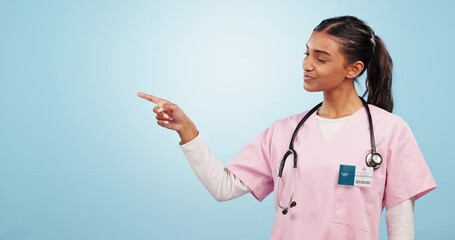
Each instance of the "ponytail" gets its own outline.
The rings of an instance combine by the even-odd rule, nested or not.
[[[393,99],[391,90],[392,86],[392,75],[393,63],[384,43],[378,36],[374,36],[374,51],[371,59],[369,63],[367,68],[366,89],[364,96],[368,94],[367,102],[383,109],[392,113],[393,109]]]
[[[323,31],[337,39],[341,50],[349,63],[353,63],[357,61],[362,61],[366,67],[359,75],[367,71],[366,84],[366,90],[363,96],[368,95],[367,102],[390,112],[393,110],[393,101],[391,89],[392,85],[392,73],[393,63],[384,43],[364,21],[352,16],[341,16],[323,20],[313,31],[319,32]]]

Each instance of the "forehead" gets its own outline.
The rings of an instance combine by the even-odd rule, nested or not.
[[[339,43],[335,40],[335,38],[324,32],[313,32],[308,41],[307,45],[310,51],[317,50],[328,52],[329,54],[333,56],[337,56],[341,55],[342,57],[342,54],[339,47]]]

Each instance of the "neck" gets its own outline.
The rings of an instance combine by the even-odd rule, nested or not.
[[[325,118],[335,119],[338,118],[346,117],[351,115],[360,109],[363,105],[362,101],[359,98],[354,88],[349,91],[345,92],[324,92],[323,103],[321,107],[318,111],[318,115]]]

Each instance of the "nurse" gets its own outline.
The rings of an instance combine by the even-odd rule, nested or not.
[[[276,205],[276,218],[270,239],[329,239],[352,240],[378,239],[381,210],[386,209],[386,220],[389,239],[414,239],[413,219],[414,201],[437,187],[410,128],[403,119],[391,113],[393,109],[392,87],[392,60],[384,43],[365,22],[353,16],[343,16],[323,20],[314,30],[306,45],[306,56],[303,61],[304,89],[310,92],[323,91],[322,104],[310,115],[297,133],[294,143],[297,160],[295,174],[291,157],[286,161],[281,178],[277,177],[281,162],[289,147],[289,143],[298,123],[308,112],[299,113],[276,121],[239,152],[228,166],[224,166],[213,154],[194,124],[177,105],[166,100],[143,93],[138,93],[139,97],[153,102],[158,125],[176,131],[181,139],[180,146],[197,176],[217,201],[225,201],[250,193],[260,202],[273,191]],[[368,112],[354,86],[357,78],[366,73],[366,100],[373,121],[370,127]],[[378,168],[369,167],[364,158],[372,151],[373,144],[383,160]],[[297,203],[287,208],[290,198]],[[370,131],[371,127],[374,131],[374,139]]]

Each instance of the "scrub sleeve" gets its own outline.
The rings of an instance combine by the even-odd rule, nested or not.
[[[400,119],[403,124],[397,124],[393,130],[393,134],[388,148],[387,173],[383,202],[386,209],[390,209],[408,199],[413,198],[416,200],[436,188],[436,183],[419,147],[407,123]]]
[[[271,162],[271,156],[270,152],[271,146],[271,141],[273,133],[273,128],[271,127],[263,131],[258,137],[243,148],[236,156],[227,167],[231,171],[247,185],[251,189],[251,193],[258,201],[262,201],[266,197],[274,190],[274,186]]]

